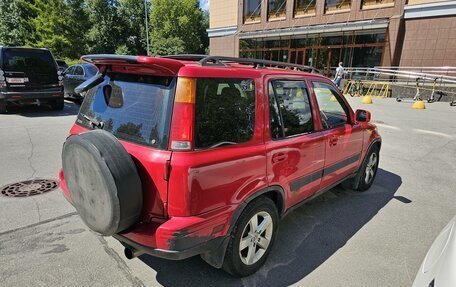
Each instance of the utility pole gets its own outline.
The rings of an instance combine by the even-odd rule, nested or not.
[[[147,49],[147,54],[149,57],[149,37],[148,20],[148,13],[147,4],[147,0],[144,0],[145,20],[146,35]]]

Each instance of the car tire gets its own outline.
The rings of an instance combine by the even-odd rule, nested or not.
[[[104,236],[110,236],[120,232],[130,227],[137,222],[142,211],[143,199],[141,180],[132,158],[119,141],[111,134],[102,130],[96,130],[70,136],[64,144],[62,154],[63,172],[72,203],[79,215],[90,229]]]
[[[266,260],[269,254],[275,240],[277,234],[279,219],[277,208],[272,200],[264,196],[262,196],[249,204],[240,215],[231,233],[222,269],[236,277],[244,277],[252,274],[259,270]],[[250,229],[255,226],[256,219],[258,229],[265,222],[264,228],[252,234]]]
[[[64,98],[58,98],[60,99],[56,99],[51,102],[51,108],[54,110],[63,110],[64,106]]]
[[[2,114],[6,113],[7,109],[7,102],[3,100],[0,100],[0,114]]]
[[[369,151],[359,171],[360,176],[358,186],[354,189],[361,192],[368,190],[372,185],[375,179],[377,173],[379,161],[379,149],[377,145],[373,145]]]

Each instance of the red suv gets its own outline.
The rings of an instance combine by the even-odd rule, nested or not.
[[[365,191],[372,185],[378,167],[381,139],[367,111],[359,110],[354,113],[341,93],[328,78],[312,73],[312,68],[292,64],[239,58],[187,55],[161,57],[90,55],[81,59],[97,66],[100,73],[78,87],[77,91],[88,91],[76,121],[63,148],[63,168],[60,177],[64,195],[74,206],[85,223],[93,230],[104,236],[113,236],[125,246],[125,255],[131,259],[144,253],[168,259],[183,259],[198,254],[212,266],[223,269],[236,276],[246,276],[257,271],[266,260],[277,234],[280,218],[301,204],[346,180],[354,190]]]

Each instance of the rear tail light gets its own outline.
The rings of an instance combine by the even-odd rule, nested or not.
[[[193,131],[195,111],[196,85],[196,79],[190,78],[181,78],[178,78],[176,90],[171,128],[170,137],[170,144],[169,148],[173,150],[191,150],[193,143]]]
[[[57,72],[59,82],[59,86],[62,86],[60,87],[64,86],[63,82],[63,78],[62,73],[59,69]]]

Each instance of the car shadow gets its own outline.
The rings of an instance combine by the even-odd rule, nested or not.
[[[156,279],[159,283],[165,286],[237,286],[241,285],[282,286],[288,286],[301,280],[322,264],[338,250],[345,245],[348,240],[376,215],[390,200],[395,199],[405,204],[412,202],[401,196],[394,196],[396,192],[402,183],[401,177],[379,168],[375,183],[369,191],[361,193],[345,189],[340,186],[336,187],[292,212],[281,221],[278,237],[264,266],[256,273],[249,277],[240,279],[232,277],[223,271],[213,268],[207,264],[198,256],[180,261],[170,261],[146,255],[142,255],[138,258],[157,272]],[[144,282],[147,286],[149,282]]]
[[[59,111],[54,110],[47,104],[43,104],[39,106],[37,105],[24,105],[20,106],[14,105],[8,105],[8,109],[6,115],[11,114],[19,115],[27,117],[36,117],[59,116],[67,116],[76,115],[79,113],[80,105],[77,103],[69,100],[65,100],[64,109]]]

